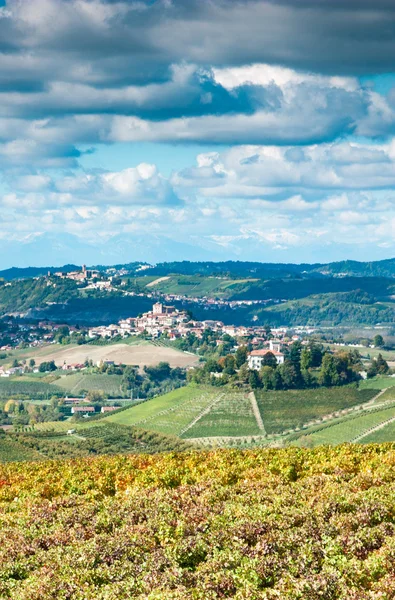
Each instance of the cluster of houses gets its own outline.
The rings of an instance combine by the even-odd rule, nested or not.
[[[99,277],[100,275],[99,271],[87,270],[86,265],[82,265],[82,269],[79,271],[63,271],[55,272],[53,275],[60,278],[65,279],[70,279],[79,282],[84,282],[91,279],[95,277]],[[52,275],[49,271],[48,276]]]
[[[112,338],[116,336],[126,337],[147,334],[153,338],[158,338],[164,335],[171,340],[184,337],[191,333],[195,334],[197,338],[201,338],[205,330],[210,329],[222,335],[227,334],[233,337],[243,337],[264,333],[264,329],[259,327],[250,327],[230,325],[225,325],[222,321],[212,320],[197,321],[190,318],[186,311],[181,311],[172,306],[167,306],[158,301],[153,306],[152,310],[138,317],[120,320],[118,324],[105,325],[91,328],[88,331],[88,336],[93,339],[96,338]]]
[[[286,328],[271,329],[271,333],[277,337],[267,341],[265,328],[259,327],[251,327],[227,325],[220,321],[211,320],[199,321],[191,320],[187,312],[178,310],[173,306],[167,306],[157,301],[153,306],[152,310],[139,317],[125,319],[116,324],[91,328],[88,334],[90,338],[111,338],[119,335],[123,337],[145,333],[155,338],[165,335],[170,340],[185,337],[192,332],[198,339],[202,337],[205,330],[209,329],[218,333],[220,337],[226,334],[235,338],[249,338],[253,346],[260,348],[249,352],[248,363],[250,369],[259,370],[264,362],[265,357],[269,352],[276,358],[277,364],[282,364],[285,359],[283,349],[286,343],[284,339],[287,332]],[[301,336],[297,334],[288,343],[300,340]],[[217,343],[221,344],[222,340],[218,339]]]

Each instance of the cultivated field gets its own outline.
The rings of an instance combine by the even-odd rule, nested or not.
[[[25,395],[34,398],[38,398],[51,397],[51,395],[62,394],[63,390],[56,385],[46,383],[39,380],[36,381],[21,377],[15,378],[0,378],[0,398],[7,398],[13,395]]]
[[[251,278],[241,279],[234,279],[223,277],[191,275],[171,275],[160,278],[145,277],[135,278],[138,284],[147,288],[169,294],[178,294],[197,297],[212,296],[225,298],[230,296],[236,291],[240,291],[244,286],[248,287],[252,283],[259,280]]]
[[[337,422],[326,425],[314,432],[300,437],[294,444],[301,446],[315,446],[323,444],[339,444],[347,442],[354,442],[364,443],[378,441],[382,424],[386,425],[388,421],[395,418],[395,406],[386,407],[386,408],[370,410],[365,413],[349,416]],[[380,429],[368,436],[370,430],[380,426]],[[391,430],[387,430],[387,436]]]
[[[143,428],[177,435],[185,427],[209,404],[216,395],[209,389],[189,386],[176,389],[169,393],[140,404],[118,413],[109,415],[105,420],[111,422],[126,425],[137,425]]]
[[[122,376],[120,375],[92,374],[74,373],[69,375],[65,375],[55,381],[56,385],[67,392],[77,394],[77,395],[83,391],[97,390],[102,391],[110,397],[116,398],[121,396],[121,388]]]
[[[218,437],[234,437],[256,435],[263,434],[259,428],[253,410],[250,397],[242,393],[232,392],[218,393],[218,395],[215,402],[211,405],[210,410],[206,413],[186,431],[183,437],[187,438]]]
[[[352,387],[337,387],[333,388],[323,388],[303,390],[297,390],[260,392],[256,394],[258,404],[267,434],[280,433],[287,430],[302,426],[309,421],[329,415],[337,411],[344,410],[371,400],[379,391],[366,389],[359,391]]]
[[[170,434],[178,435],[186,439],[190,438],[253,435],[261,434],[250,398],[244,394],[215,388],[188,386],[184,387],[121,412],[106,417],[106,421],[127,425],[137,425],[142,428]]]
[[[394,444],[357,447],[345,445],[334,448],[238,451],[232,450],[161,453],[155,456],[114,456],[0,465],[0,598],[20,600],[210,600],[230,598],[237,600],[390,600],[395,596],[394,570]],[[134,438],[135,443],[146,441],[142,435]]]
[[[386,425],[367,435],[362,439],[361,438],[360,443],[364,443],[368,444],[372,443],[376,443],[393,442],[395,439],[395,420]]]
[[[171,367],[186,367],[196,363],[197,359],[194,355],[184,353],[172,348],[145,343],[136,345],[131,345],[124,343],[101,346],[89,345],[53,345],[38,349],[30,349],[29,358],[34,358],[37,364],[50,360],[54,360],[57,366],[61,367],[65,363],[69,364],[76,363],[83,363],[86,359],[90,359],[95,363],[104,360],[108,360],[129,365],[138,365],[139,367],[155,365],[162,361],[168,362]]]

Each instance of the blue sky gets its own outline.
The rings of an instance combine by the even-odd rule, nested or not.
[[[390,0],[355,0],[350,4],[335,0],[157,0],[153,1],[67,0],[0,0],[0,250],[0,266],[70,262],[126,262],[134,260],[230,259],[287,262],[326,262],[348,258],[371,260],[395,256],[395,4]]]

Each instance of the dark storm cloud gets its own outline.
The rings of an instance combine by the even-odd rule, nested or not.
[[[148,81],[159,81],[167,78],[170,64],[185,61],[205,66],[226,66],[247,64],[257,62],[283,65],[299,69],[338,74],[361,74],[392,71],[395,67],[395,3],[388,0],[369,2],[365,0],[344,1],[336,0],[280,0],[276,1],[232,0],[180,0],[149,2],[120,2],[60,0],[8,0],[0,25],[0,49],[7,52],[33,52],[36,56],[52,54],[62,67],[64,79],[75,79],[77,64],[99,85],[110,80],[119,84]]]
[[[295,144],[322,143],[356,131],[386,134],[379,104],[372,108],[372,97],[366,89],[332,81],[323,75],[388,71],[395,67],[395,4],[379,0],[373,6],[365,0],[355,2],[295,0],[187,0],[128,1],[90,0],[8,0],[0,13],[0,138],[5,144],[16,143],[3,149],[3,160],[14,162],[30,155],[38,162],[41,148],[46,162],[53,144],[55,160],[59,161],[59,148],[65,148],[65,159],[71,161],[76,144],[121,141],[148,141],[201,142],[235,144]],[[215,72],[256,63],[317,72],[317,78],[292,79],[284,85],[266,78],[265,83],[247,80],[231,85],[218,81]]]

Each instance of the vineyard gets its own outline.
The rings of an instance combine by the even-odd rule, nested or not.
[[[78,395],[84,391],[101,390],[109,397],[116,398],[121,396],[121,388],[122,376],[118,375],[94,374],[75,373],[61,377],[62,378],[56,380],[56,385],[61,388],[66,392]]]
[[[40,381],[25,380],[22,377],[17,379],[12,379],[0,378],[0,398],[7,398],[13,395],[25,395],[31,398],[40,398],[42,399],[49,398],[53,395],[57,395],[61,396],[64,394],[63,390],[56,385],[47,383]]]
[[[73,435],[66,435],[66,429],[42,430],[5,435],[0,435],[0,463],[19,461],[45,460],[55,458],[72,458],[94,456],[101,454],[111,454],[128,453],[139,454],[143,452],[147,454],[170,451],[182,451],[193,448],[188,442],[173,436],[150,431],[146,431],[139,428],[129,427],[98,421],[94,424],[78,426]]]
[[[249,435],[254,435],[262,433],[258,426],[251,400],[248,394],[219,389],[207,386],[196,387],[188,386],[173,391],[167,394],[121,412],[108,416],[106,420],[127,425],[137,425],[155,431],[177,435],[186,438]]]
[[[242,393],[229,392],[226,394],[218,394],[216,401],[212,403],[209,411],[207,412],[185,433],[185,437],[192,438],[226,436],[257,435],[261,433],[254,415],[250,398]]]
[[[353,387],[346,387],[339,388],[324,388],[304,390],[296,390],[269,392],[261,392],[257,394],[257,400],[267,433],[280,433],[287,430],[302,426],[309,421],[346,409],[363,404],[376,396],[379,390],[364,389],[360,391]]]
[[[394,514],[395,444],[380,445],[322,447],[312,450],[294,448],[283,450],[193,452],[158,455],[122,456],[3,465],[0,470],[0,598],[22,600],[118,600],[133,598],[140,600],[212,600],[219,598],[263,600],[389,600],[395,597],[395,518]]]

